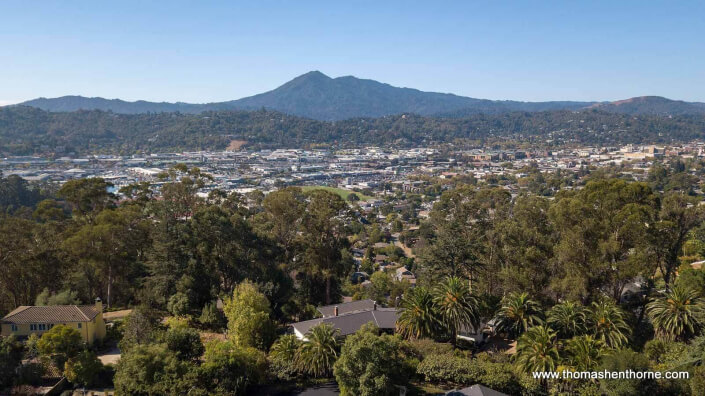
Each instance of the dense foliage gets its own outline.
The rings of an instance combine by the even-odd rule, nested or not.
[[[30,107],[2,107],[0,111],[0,154],[10,155],[88,153],[132,154],[136,152],[199,150],[224,150],[232,140],[245,140],[253,147],[307,147],[319,145],[350,146],[365,144],[410,146],[457,142],[467,140],[497,144],[508,140],[551,146],[566,143],[613,145],[624,143],[659,143],[702,138],[705,130],[705,117],[701,115],[684,115],[666,116],[644,115],[635,116],[590,110],[580,111],[517,112],[497,114],[476,114],[459,118],[424,117],[415,115],[397,115],[378,118],[356,118],[333,122],[317,121],[266,110],[251,111],[207,112],[195,115],[175,113],[119,114],[94,110],[65,113],[52,113]]]

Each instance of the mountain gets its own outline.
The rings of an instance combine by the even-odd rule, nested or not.
[[[41,98],[28,101],[21,104],[54,112],[63,112],[81,110],[101,110],[124,114],[175,112],[195,114],[205,111],[254,110],[265,108],[288,114],[320,120],[339,120],[363,117],[377,117],[405,113],[410,113],[427,116],[464,117],[479,113],[496,114],[517,111],[532,112],[558,110],[579,110],[587,108],[597,108],[604,111],[631,114],[704,114],[705,103],[691,103],[658,97],[643,97],[614,102],[578,102],[570,101],[540,102],[498,101],[465,97],[446,93],[426,92],[409,88],[401,88],[371,80],[348,76],[332,78],[318,71],[312,71],[296,78],[273,90],[260,94],[232,101],[202,104],[151,102],[144,101],[130,102],[117,99],[89,98],[78,96],[67,96],[51,99]]]
[[[117,99],[106,99],[98,97],[68,96],[54,98],[39,98],[20,103],[22,105],[34,107],[53,112],[68,112],[80,110],[94,110],[111,111],[115,113],[126,114],[154,113],[169,112],[199,113],[205,110],[203,105],[178,102],[177,103],[140,101],[130,102]]]
[[[264,107],[286,113],[322,120],[338,120],[361,117],[378,117],[395,114],[410,113],[421,115],[433,115],[463,110],[468,113],[497,113],[518,110],[522,110],[527,103],[510,101],[496,101],[458,96],[453,94],[426,92],[415,89],[397,87],[371,80],[350,76],[331,78],[318,71],[313,71],[298,77],[272,91],[226,103],[238,109],[250,110]],[[578,103],[572,106],[568,101],[557,107],[555,102],[527,104],[536,111],[583,107],[593,103]]]
[[[670,115],[701,114],[705,114],[705,103],[693,102],[688,102],[677,100],[673,100],[657,96],[641,96],[623,100],[611,102],[594,104],[589,108],[594,108],[599,110],[617,113],[630,114]]]

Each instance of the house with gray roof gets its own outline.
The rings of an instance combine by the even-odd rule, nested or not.
[[[324,316],[315,319],[294,323],[290,325],[298,339],[305,340],[306,336],[310,329],[320,324],[328,324],[339,331],[339,336],[346,336],[355,333],[364,325],[371,322],[383,331],[390,332],[395,332],[398,311],[394,308],[384,308],[380,307],[373,301],[368,299],[333,305],[317,307],[317,310]]]

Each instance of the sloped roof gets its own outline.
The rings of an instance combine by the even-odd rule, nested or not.
[[[12,311],[2,319],[1,323],[17,324],[40,323],[77,322],[87,322],[93,320],[99,313],[98,309],[94,306],[61,305],[59,306],[21,306]]]
[[[475,384],[475,385],[465,388],[458,390],[454,390],[446,393],[446,396],[509,396],[504,393],[497,391],[479,384]]]
[[[341,336],[346,336],[354,333],[367,323],[371,322],[381,329],[395,329],[396,325],[397,313],[396,309],[390,308],[379,308],[376,310],[357,311],[343,315],[321,318],[295,323],[290,325],[302,334],[306,334],[309,330],[317,325],[324,323],[330,324],[334,329],[338,329]]]
[[[344,303],[317,307],[317,310],[325,317],[334,316],[334,308],[338,306],[338,315],[344,315],[355,311],[372,310],[374,307],[374,301],[370,299],[364,299],[366,300],[361,300]]]

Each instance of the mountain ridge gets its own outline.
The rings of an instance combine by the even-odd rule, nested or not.
[[[412,88],[399,87],[369,79],[363,79],[352,76],[330,77],[317,70],[300,75],[272,90],[251,96],[229,101],[197,104],[181,102],[169,102],[129,101],[72,95],[55,98],[37,98],[19,104],[54,112],[68,112],[80,110],[99,110],[125,114],[173,112],[196,114],[207,111],[255,110],[263,108],[312,119],[330,121],[364,117],[372,118],[405,113],[412,113],[424,116],[460,117],[482,113],[494,114],[516,111],[534,112],[539,111],[598,109],[603,111],[630,114],[670,115],[705,114],[705,103],[680,101],[657,96],[642,96],[610,102],[554,101],[536,102],[478,99],[449,93],[427,92]]]

